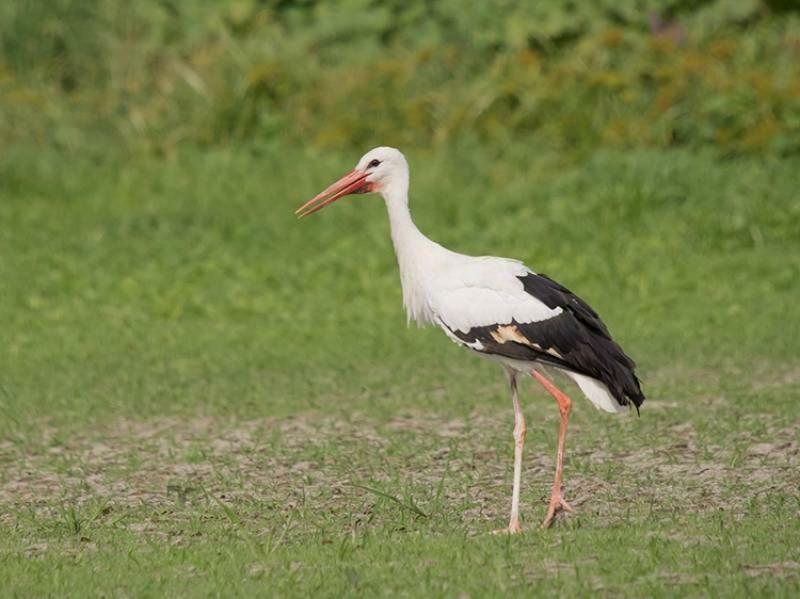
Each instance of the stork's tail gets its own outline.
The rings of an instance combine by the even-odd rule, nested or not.
[[[612,393],[606,384],[594,378],[584,375],[569,371],[564,372],[573,379],[587,398],[598,408],[611,413],[621,413],[629,403],[633,403],[638,413],[640,407],[646,398],[641,390],[638,378],[631,373],[632,380],[617,393]]]

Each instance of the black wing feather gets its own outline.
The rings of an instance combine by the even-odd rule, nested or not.
[[[473,328],[469,332],[452,331],[458,338],[467,343],[480,342],[483,348],[480,352],[495,354],[514,359],[538,361],[586,375],[603,382],[617,401],[623,406],[631,402],[639,409],[645,398],[635,371],[635,363],[612,338],[606,326],[595,311],[583,300],[566,288],[545,275],[530,273],[519,278],[526,292],[552,308],[561,308],[562,312],[555,317],[542,321],[526,323],[511,322]],[[531,344],[523,343],[506,338],[498,340],[497,333],[500,328],[510,326]]]

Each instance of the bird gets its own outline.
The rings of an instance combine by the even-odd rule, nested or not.
[[[403,301],[408,323],[438,326],[449,339],[473,353],[499,363],[506,372],[514,414],[514,465],[510,516],[508,526],[499,532],[514,534],[522,532],[519,504],[523,453],[526,435],[526,424],[518,394],[518,377],[531,375],[556,402],[560,416],[554,477],[547,511],[540,528],[550,528],[558,513],[574,511],[563,497],[562,481],[567,429],[572,403],[570,397],[551,380],[554,373],[562,373],[573,380],[586,398],[601,411],[619,413],[635,407],[637,414],[645,398],[634,362],[613,339],[597,312],[571,291],[546,275],[536,273],[519,260],[490,256],[471,256],[451,251],[425,236],[413,222],[409,207],[409,169],[407,160],[398,149],[378,146],[364,154],[353,169],[295,211],[299,218],[308,216],[351,194],[377,193],[383,198],[388,213],[391,237],[399,267]]]

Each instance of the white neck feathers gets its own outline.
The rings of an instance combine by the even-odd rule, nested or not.
[[[434,318],[430,309],[426,291],[428,278],[449,253],[446,249],[429,239],[418,230],[411,217],[407,197],[408,183],[400,181],[397,185],[389,186],[382,191],[389,217],[392,239],[399,266],[404,305],[409,323],[413,320],[422,325],[433,322]]]

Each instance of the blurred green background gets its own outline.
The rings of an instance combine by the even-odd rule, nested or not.
[[[583,150],[601,145],[625,148],[691,146],[711,146],[727,153],[767,153],[784,156],[800,153],[800,31],[797,2],[790,0],[626,0],[464,3],[457,0],[422,2],[359,0],[316,1],[238,0],[233,2],[156,0],[126,3],[109,0],[4,1],[0,10],[0,144],[34,142],[72,152],[107,153],[110,144],[122,151],[171,153],[184,144],[202,145],[290,142],[316,146],[360,149],[380,143],[405,147],[446,146],[463,137],[494,145],[521,139],[536,148]]]

